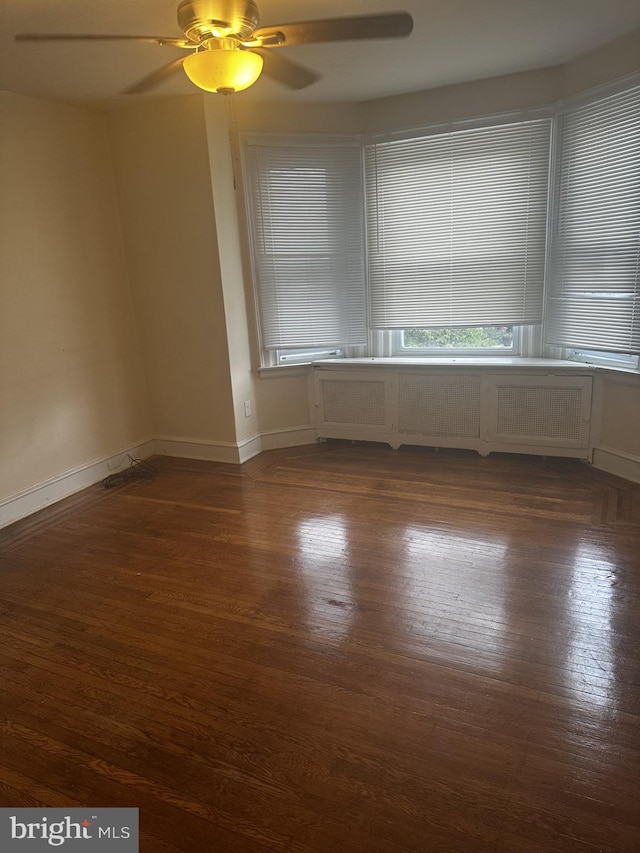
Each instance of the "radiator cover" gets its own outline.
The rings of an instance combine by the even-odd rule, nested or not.
[[[485,455],[496,450],[588,458],[592,382],[591,376],[565,374],[511,370],[497,373],[489,368],[476,369],[393,366],[362,368],[336,365],[330,367],[319,364],[313,367],[310,390],[317,437],[383,441],[395,447],[405,444],[474,449]]]

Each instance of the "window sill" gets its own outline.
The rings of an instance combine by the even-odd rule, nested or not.
[[[565,359],[537,358],[508,356],[440,357],[395,357],[371,357],[324,359],[292,365],[267,366],[258,368],[258,376],[263,379],[276,378],[284,378],[308,375],[310,368],[327,366],[333,368],[402,366],[413,367],[470,368],[482,368],[532,370],[551,369],[577,373],[594,374],[599,373],[604,375],[619,374],[640,379],[640,369],[628,368],[620,366],[598,365]]]
[[[299,363],[301,364],[289,365],[267,366],[259,367],[257,371],[260,379],[279,378],[298,376],[307,376],[312,362]],[[342,361],[341,358],[335,361]]]
[[[640,368],[632,367],[621,364],[613,365],[614,364],[594,363],[584,362],[596,371],[617,372],[635,375],[640,375]]]
[[[369,366],[383,367],[388,366],[406,366],[455,367],[473,367],[490,368],[547,369],[551,368],[582,373],[592,372],[595,366],[584,363],[558,359],[496,356],[452,357],[397,357],[388,357],[325,359],[314,362],[313,366],[347,367],[352,366],[362,367]]]

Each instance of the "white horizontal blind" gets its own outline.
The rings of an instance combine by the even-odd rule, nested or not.
[[[288,143],[284,140],[245,140],[244,152],[249,220],[262,342],[264,349],[327,348],[367,343],[366,314],[363,193],[362,184],[361,147],[359,141],[345,142]]]
[[[377,142],[367,145],[365,158],[366,178],[371,325],[375,328],[398,329],[431,326],[517,325],[541,323],[542,316],[550,142],[550,119],[539,119],[502,125],[446,132],[416,138]]]
[[[568,109],[562,118],[558,163],[558,207],[553,236],[546,336],[548,343],[613,352],[640,353],[640,85],[632,89],[583,106]]]

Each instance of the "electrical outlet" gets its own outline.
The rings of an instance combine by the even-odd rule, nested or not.
[[[246,418],[251,417],[252,411],[251,400],[245,400],[244,403],[244,412]]]

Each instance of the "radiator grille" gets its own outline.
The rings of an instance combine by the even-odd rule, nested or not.
[[[435,377],[431,378],[410,374],[400,375],[399,386],[399,433],[407,435],[426,435],[448,437],[480,437],[480,377]]]
[[[555,438],[578,440],[581,434],[581,415],[582,389],[562,387],[536,387],[510,385],[498,387],[498,404],[497,431],[499,435],[512,436]]]
[[[321,383],[324,414],[324,422],[383,426],[385,422],[385,391],[383,381],[339,381],[325,380]]]

